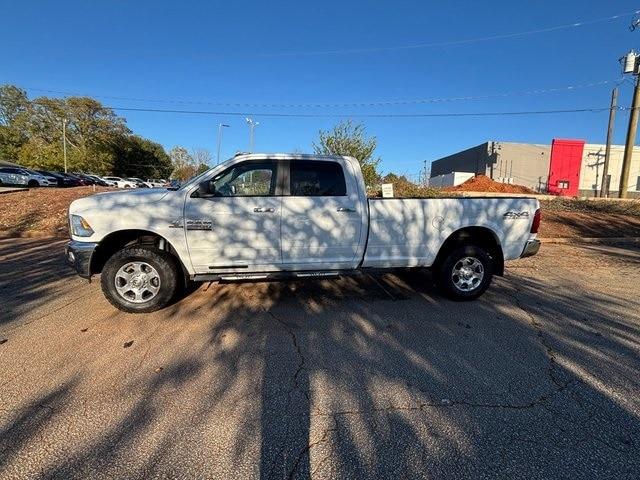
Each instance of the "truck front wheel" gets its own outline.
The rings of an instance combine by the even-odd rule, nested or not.
[[[449,252],[440,264],[436,272],[436,280],[439,288],[448,298],[458,301],[473,300],[483,294],[491,283],[494,269],[494,261],[490,253],[482,247],[471,245],[464,245]]]
[[[146,313],[158,310],[166,306],[174,296],[178,284],[179,274],[178,266],[174,258],[166,252],[151,247],[139,246],[130,246],[117,252],[106,261],[101,276],[101,285],[104,294],[111,304],[120,310],[131,313]]]

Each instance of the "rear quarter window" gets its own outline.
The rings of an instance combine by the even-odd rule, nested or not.
[[[344,173],[342,165],[336,162],[324,161],[292,161],[290,168],[290,196],[346,196],[346,185]]]

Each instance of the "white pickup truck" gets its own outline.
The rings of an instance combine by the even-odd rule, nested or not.
[[[74,201],[69,208],[71,239],[66,248],[66,258],[81,276],[88,278],[100,272],[103,293],[116,308],[129,312],[150,312],[165,307],[180,289],[191,281],[258,280],[332,276],[383,269],[430,267],[441,290],[450,298],[464,300],[476,298],[486,290],[494,274],[503,275],[504,261],[536,254],[540,244],[536,237],[540,217],[539,202],[532,198],[498,198],[368,199],[358,161],[351,157],[277,154],[240,154],[198,176],[176,189],[138,189],[125,192],[102,193]]]

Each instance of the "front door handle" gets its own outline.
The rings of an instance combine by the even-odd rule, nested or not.
[[[353,209],[346,207],[338,207],[337,210],[339,212],[355,213],[355,209]]]
[[[255,209],[254,207],[254,212],[259,213],[272,213],[276,210],[273,208],[268,208],[256,207]]]

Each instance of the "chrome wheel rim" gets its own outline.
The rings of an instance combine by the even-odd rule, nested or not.
[[[116,290],[121,297],[126,300],[133,303],[144,303],[149,301],[156,297],[160,289],[161,284],[160,277],[156,269],[147,262],[128,262],[117,271],[114,281]]]
[[[451,277],[454,285],[461,291],[467,292],[472,291],[479,287],[484,277],[484,268],[481,262],[476,257],[464,257],[457,261],[452,270]]]

